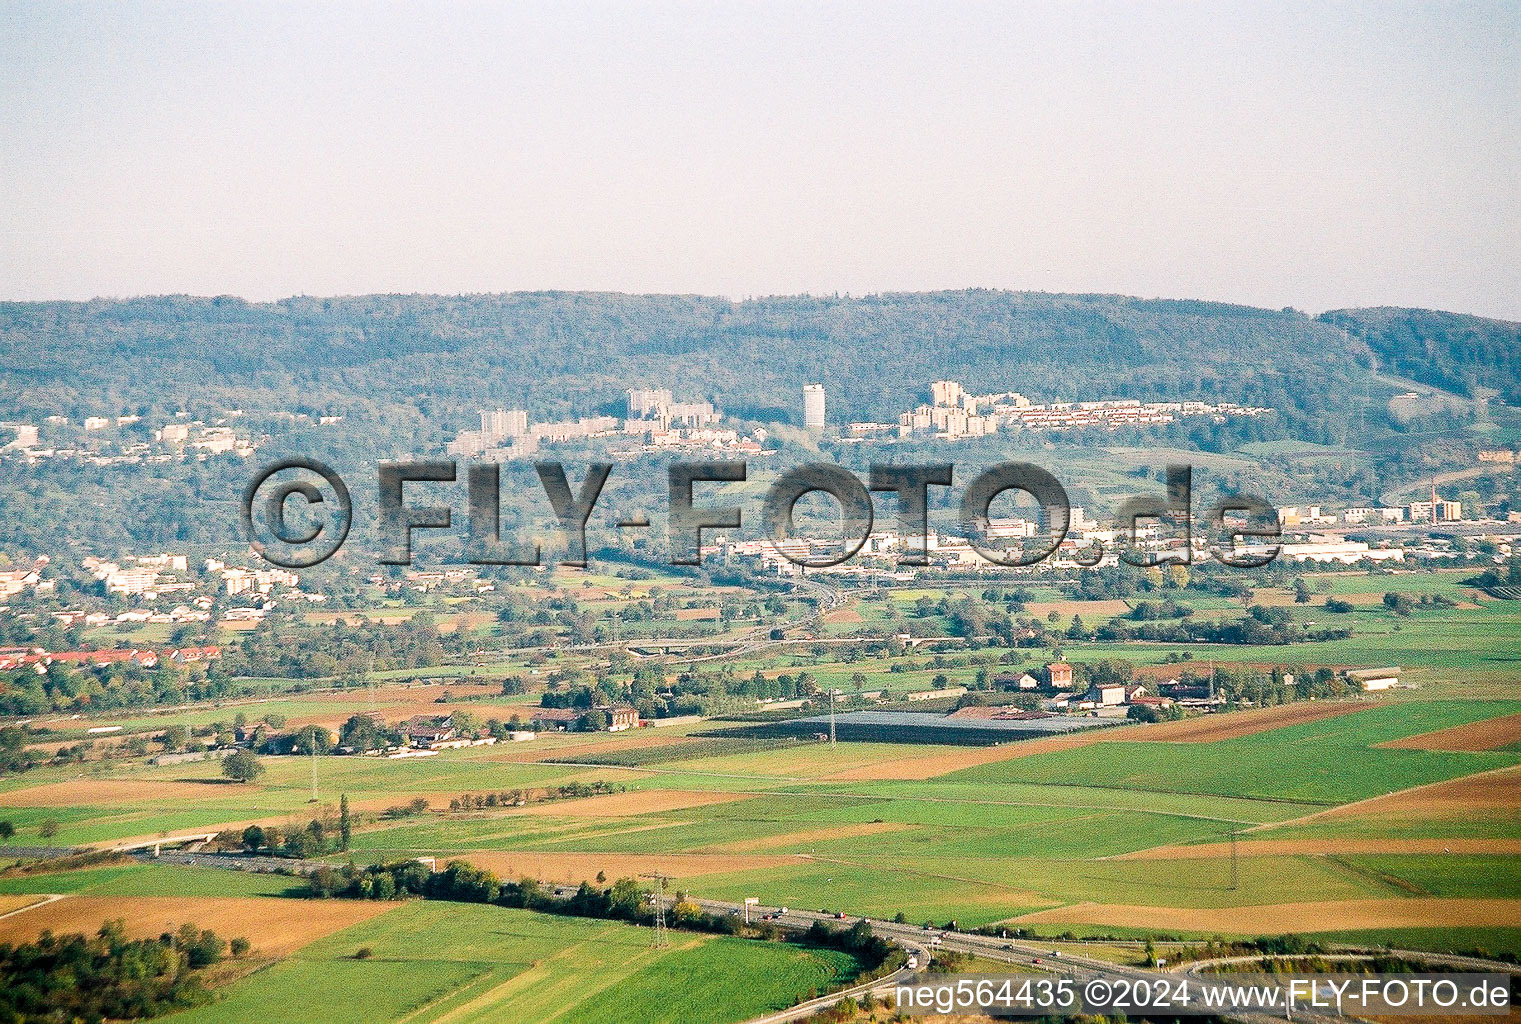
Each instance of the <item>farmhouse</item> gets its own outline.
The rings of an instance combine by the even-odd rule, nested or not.
[[[186,647],[174,649],[165,653],[165,657],[170,661],[180,665],[214,660],[221,657],[221,647],[213,645],[207,646]]]
[[[1118,683],[1112,684],[1102,684],[1091,687],[1083,699],[1095,706],[1115,706],[1125,703],[1126,697],[1126,686]]]
[[[1348,670],[1343,674],[1349,683],[1369,692],[1399,687],[1401,667],[1390,667]]]
[[[440,749],[455,739],[456,731],[451,716],[440,717],[430,716],[415,716],[402,724],[401,731],[406,742],[414,748],[431,749]]]
[[[1040,688],[1040,681],[1034,676],[1026,672],[1016,676],[1011,673],[1002,673],[994,677],[994,683],[1001,688],[1006,689],[1033,690]]]
[[[584,712],[573,708],[535,708],[529,719],[534,728],[541,731],[565,731],[575,728]]]
[[[144,668],[152,668],[157,666],[159,659],[158,654],[151,650],[127,649],[90,651],[73,651],[53,653],[48,656],[51,661],[101,666],[129,663],[136,664]]]
[[[639,723],[639,715],[637,709],[631,706],[615,706],[603,708],[609,716],[610,722],[609,731],[620,731],[632,728],[637,728]]]
[[[1054,689],[1061,690],[1071,688],[1073,680],[1073,670],[1071,664],[1063,660],[1047,665],[1047,673],[1049,685]]]

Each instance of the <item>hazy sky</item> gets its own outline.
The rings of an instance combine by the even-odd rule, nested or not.
[[[1378,304],[1419,305],[1521,319],[1521,4],[919,4],[476,5],[32,4],[10,0],[0,7],[0,298],[64,298],[173,292],[272,298],[298,293],[454,292],[555,288],[755,295],[988,287],[1206,298],[1309,309]]]

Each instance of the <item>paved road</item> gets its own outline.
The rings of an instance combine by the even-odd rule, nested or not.
[[[1099,979],[1110,982],[1155,982],[1168,976],[1159,972],[1124,966],[1071,954],[1054,955],[1049,946],[962,932],[937,929],[866,918],[874,934],[894,940],[919,957],[919,970],[924,968],[937,949],[965,953],[1011,965],[1019,973],[1046,973],[1054,971],[1074,979],[1079,989],[1089,981]],[[745,1024],[784,1024],[868,990],[889,994],[895,985],[918,973],[906,968],[886,978],[812,1001],[807,1010],[793,1014],[794,1010],[755,1019]],[[838,918],[834,913],[790,909],[774,922],[787,929],[805,930],[818,920],[837,926],[847,926],[864,919],[857,917]],[[1293,1019],[1310,1024],[1345,1024],[1345,1018],[1297,1009]],[[1261,1012],[1232,1012],[1227,1017],[1252,1024],[1264,1024],[1282,1017]],[[737,904],[701,899],[693,901],[711,912],[732,913],[742,910]],[[775,913],[781,908],[751,907],[751,915]],[[1213,978],[1190,978],[1195,987],[1213,985]],[[1230,984],[1230,979],[1222,979],[1220,984]]]
[[[859,985],[750,1021],[745,1024],[787,1024],[834,1005],[848,996],[858,996],[868,992],[890,994],[892,989],[928,966],[937,950],[954,951],[1010,965],[1019,973],[1057,973],[1074,978],[1079,988],[1095,978],[1111,982],[1152,982],[1176,978],[1180,975],[1120,965],[1070,953],[1056,953],[1048,945],[963,932],[850,916],[841,917],[826,911],[760,906],[750,906],[751,920],[770,914],[779,928],[803,932],[817,922],[844,928],[864,919],[874,934],[898,942],[916,961],[916,968],[904,968],[881,979]],[[250,871],[281,870],[303,872],[317,868],[319,862],[205,853],[164,853],[157,862]],[[1446,965],[1463,971],[1515,971],[1514,965],[1464,957],[1396,950],[1395,954]],[[1255,962],[1258,957],[1243,957],[1174,967],[1187,973],[1194,987],[1233,984],[1229,977],[1216,980],[1197,972],[1206,965]],[[741,904],[695,897],[692,901],[710,913],[740,915],[745,911]],[[1303,1024],[1345,1024],[1345,1018],[1296,1008],[1293,1018]],[[1231,1019],[1257,1024],[1280,1020],[1283,1016],[1257,1011],[1224,1013]],[[550,884],[551,891],[563,896],[573,894],[575,888]],[[1359,954],[1344,954],[1350,960]]]

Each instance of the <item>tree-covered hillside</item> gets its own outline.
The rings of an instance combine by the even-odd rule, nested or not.
[[[1521,406],[1521,324],[1439,311],[1387,308],[1330,311],[1319,318],[1324,322],[1347,330],[1351,336],[1365,342],[1388,372],[1474,398],[1476,388],[1497,390],[1508,404]]]
[[[1345,381],[1364,372],[1369,359],[1362,343],[1300,313],[1198,302],[1143,300],[1122,297],[969,291],[842,298],[780,297],[737,303],[718,298],[575,293],[297,298],[262,305],[231,298],[168,297],[82,303],[0,304],[0,374],[11,416],[107,414],[208,405],[257,411],[362,411],[360,406],[407,404],[445,425],[466,426],[482,404],[522,405],[538,418],[611,409],[631,384],[667,384],[686,398],[709,397],[733,413],[758,420],[797,416],[801,384],[818,379],[829,386],[831,420],[887,418],[923,399],[927,382],[949,376],[980,392],[1022,391],[1037,399],[1114,397],[1223,399],[1280,408],[1294,424],[1334,415]]]
[[[979,392],[1021,391],[1036,401],[1114,397],[1221,400],[1273,408],[1274,415],[1217,420],[1196,416],[1158,427],[1007,433],[956,449],[958,462],[1026,456],[1060,467],[1119,448],[1230,453],[1233,460],[1195,486],[1224,487],[1306,501],[1368,503],[1400,484],[1473,466],[1477,449],[1521,437],[1519,411],[1450,397],[1390,410],[1406,375],[1463,391],[1475,384],[1515,392],[1516,325],[1407,310],[1346,311],[1312,319],[1296,311],[1108,296],[968,291],[845,298],[779,297],[737,303],[718,298],[570,293],[298,298],[267,304],[182,297],[0,305],[0,421],[41,424],[41,446],[77,454],[30,462],[22,452],[0,453],[0,550],[55,555],[71,546],[104,554],[236,540],[239,496],[252,468],[237,454],[145,458],[157,429],[177,419],[231,424],[259,448],[258,463],[291,453],[320,458],[355,480],[372,479],[378,460],[444,454],[444,445],[484,407],[523,406],[535,420],[621,411],[628,386],[668,386],[684,399],[711,398],[731,416],[762,422],[800,420],[802,384],[824,381],[831,423],[887,419],[927,399],[929,382],[950,377]],[[785,430],[769,443],[783,450],[769,465],[822,457],[861,468],[874,459],[940,461],[951,451],[932,439],[854,446],[825,439],[822,450]],[[637,509],[663,498],[663,456],[657,451],[616,474],[609,498]],[[504,523],[526,515],[541,490],[528,465],[505,470]],[[546,454],[578,460],[605,456],[605,449],[561,445]],[[374,513],[372,487],[357,491],[358,535]],[[83,417],[141,415],[100,431],[82,430]]]

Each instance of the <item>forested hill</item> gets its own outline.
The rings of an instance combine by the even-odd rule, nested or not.
[[[1477,389],[1498,390],[1507,404],[1521,406],[1521,323],[1491,320],[1467,315],[1426,310],[1387,307],[1327,312],[1320,320],[1345,329],[1353,336],[1365,342],[1376,355],[1382,367],[1392,373],[1473,398]]]
[[[680,398],[711,398],[731,413],[761,419],[796,417],[801,383],[817,380],[828,384],[831,421],[890,417],[924,398],[927,382],[948,376],[979,392],[1021,391],[1038,400],[1107,397],[1223,399],[1278,408],[1291,426],[1337,415],[1354,381],[1358,392],[1389,330],[1373,328],[1381,311],[1340,313],[1317,320],[1300,313],[1191,301],[1143,300],[1118,296],[964,291],[861,297],[775,297],[737,303],[717,298],[586,293],[298,298],[260,305],[232,298],[165,297],[68,303],[0,303],[0,389],[7,397],[3,416],[18,418],[225,408],[382,414],[399,404],[413,407],[434,422],[470,425],[477,407],[520,404],[538,418],[620,409],[623,389],[638,384],[671,386]],[[1516,351],[1515,324],[1508,331],[1464,327],[1513,361]],[[1443,326],[1444,351],[1464,351],[1472,336]],[[1452,323],[1487,324],[1470,318],[1392,311]]]

